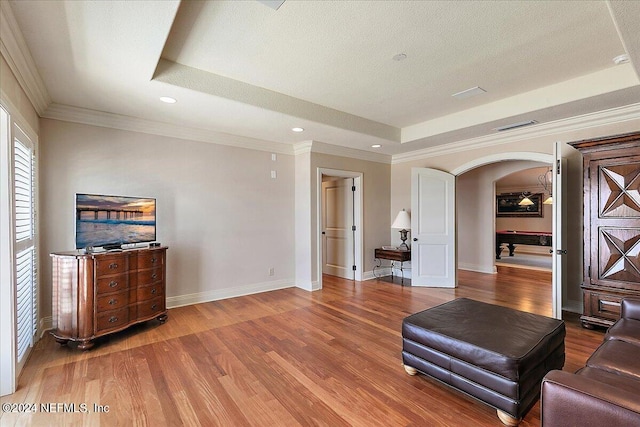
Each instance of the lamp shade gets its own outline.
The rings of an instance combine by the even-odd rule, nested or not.
[[[518,204],[521,206],[530,206],[534,204],[534,202],[528,197],[524,197]]]
[[[404,229],[408,230],[411,229],[411,219],[409,213],[403,209],[403,210],[399,212],[394,221],[391,227],[391,228],[400,229]]]

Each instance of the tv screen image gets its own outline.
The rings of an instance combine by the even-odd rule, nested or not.
[[[83,194],[76,194],[76,249],[92,247],[118,247],[124,244],[130,244],[156,241],[156,200],[152,198]]]

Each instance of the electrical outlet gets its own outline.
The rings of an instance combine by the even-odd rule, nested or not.
[[[275,272],[274,268],[272,267],[270,267],[268,271],[269,276],[274,276]]]

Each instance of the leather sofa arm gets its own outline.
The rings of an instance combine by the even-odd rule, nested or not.
[[[541,388],[541,427],[598,426],[623,426],[640,425],[640,400],[637,395],[621,392],[618,388],[578,375],[555,370],[549,372],[543,380]]]
[[[623,298],[621,305],[621,318],[627,318],[631,319],[640,320],[640,299],[634,298]]]

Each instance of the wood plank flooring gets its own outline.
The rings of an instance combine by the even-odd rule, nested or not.
[[[544,315],[551,315],[551,280],[548,272],[501,267],[496,275],[460,271],[458,289],[409,288],[381,280],[354,282],[325,276],[323,290],[311,293],[294,288],[172,309],[165,325],[152,321],[99,341],[93,350],[82,352],[73,347],[60,347],[48,334],[37,344],[21,376],[17,393],[1,398],[2,403],[36,404],[34,413],[1,413],[0,425],[73,426],[349,426],[501,426],[494,409],[424,376],[408,377],[401,365],[401,321],[407,315],[462,296]],[[603,339],[603,331],[582,329],[576,316],[568,317],[565,370],[576,371]],[[539,426],[539,402],[522,421],[521,426]],[[56,413],[44,413],[40,404],[58,404]]]

